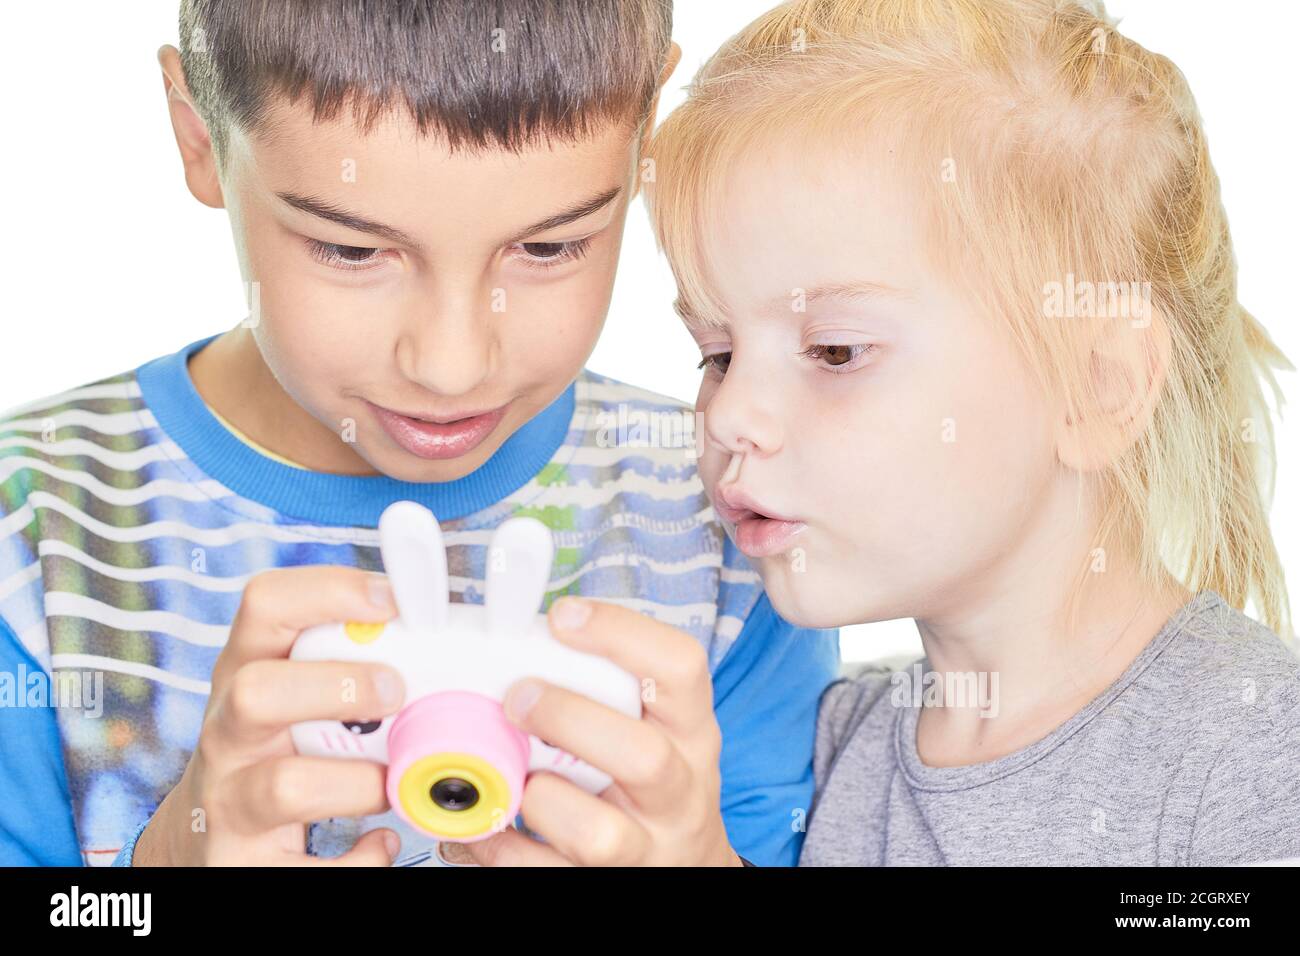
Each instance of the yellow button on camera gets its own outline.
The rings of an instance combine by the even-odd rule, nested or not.
[[[376,640],[383,631],[386,626],[384,622],[363,622],[349,621],[344,624],[345,635],[353,642],[359,644],[367,644]]]

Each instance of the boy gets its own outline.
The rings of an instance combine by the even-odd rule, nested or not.
[[[368,607],[366,583],[380,567],[375,526],[382,509],[399,498],[423,502],[441,520],[457,599],[480,602],[489,531],[512,514],[531,513],[551,526],[558,548],[550,589],[613,600],[690,634],[707,653],[716,715],[723,733],[722,804],[731,846],[754,863],[793,864],[811,791],[810,759],[817,698],[837,669],[836,633],[793,629],[773,613],[752,570],[726,540],[704,496],[690,447],[650,447],[618,435],[617,422],[686,415],[679,404],[583,371],[608,307],[624,218],[661,87],[678,59],[667,2],[405,3],[389,7],[184,0],[180,48],[160,51],[165,90],[188,188],[201,203],[228,210],[253,311],[237,327],[125,372],[0,415],[0,670],[62,705],[78,686],[76,706],[0,708],[0,863],[310,862],[316,856],[363,863],[439,863],[432,841],[387,813],[377,769],[349,761],[294,757],[284,727],[308,716],[354,721],[394,711],[394,674],[366,668],[350,710],[324,695],[337,673],[283,659],[296,631],[319,621],[392,616],[382,588]]]

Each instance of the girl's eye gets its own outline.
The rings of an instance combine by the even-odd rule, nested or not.
[[[813,345],[799,353],[813,360],[826,363],[822,366],[829,371],[840,373],[853,370],[861,365],[857,360],[863,356],[875,351],[877,347],[873,344],[857,344],[853,345]]]
[[[701,369],[708,369],[716,372],[721,375],[725,375],[726,371],[728,370],[732,352],[728,351],[705,356],[696,368]]]
[[[593,237],[590,236],[579,240],[560,242],[541,242],[521,243],[516,247],[524,253],[519,257],[531,267],[546,269],[582,258],[589,250]]]
[[[346,270],[366,268],[378,260],[379,256],[384,250],[372,247],[360,247],[330,243],[309,239],[308,244],[309,249],[315,258],[329,266]]]

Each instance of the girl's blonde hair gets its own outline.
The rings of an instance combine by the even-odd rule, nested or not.
[[[646,190],[656,234],[679,282],[679,306],[706,323],[723,313],[712,293],[706,237],[732,162],[779,136],[796,144],[883,163],[918,200],[929,254],[987,314],[1002,317],[1042,386],[1063,399],[1072,416],[1098,406],[1097,385],[1086,361],[1092,339],[1087,322],[1044,320],[1048,282],[1087,279],[1103,290],[1096,305],[1126,301],[1115,292],[1142,290],[1165,320],[1171,339],[1163,390],[1142,435],[1098,476],[1103,511],[1097,546],[1130,548],[1153,585],[1168,571],[1193,591],[1212,588],[1239,609],[1252,599],[1262,620],[1281,635],[1291,633],[1284,577],[1266,519],[1274,466],[1272,422],[1263,384],[1281,401],[1272,369],[1291,367],[1262,327],[1237,301],[1235,256],[1202,124],[1185,78],[1171,61],[1118,34],[1100,2],[1081,0],[794,0],[772,10],[725,44],[696,75],[687,102],[661,124],[649,153],[655,163]]]

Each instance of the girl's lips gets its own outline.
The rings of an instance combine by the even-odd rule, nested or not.
[[[808,527],[802,522],[763,517],[750,513],[750,516],[741,518],[736,524],[735,542],[738,548],[749,557],[759,558],[771,556],[783,552],[789,548],[791,539]]]
[[[752,498],[733,486],[715,489],[715,508],[722,520],[735,526],[735,541],[738,548],[749,557],[766,557],[786,551],[793,537],[806,529],[807,525],[801,521],[764,514],[754,510],[757,504]]]
[[[381,426],[393,441],[413,455],[427,460],[445,460],[460,457],[482,443],[500,422],[507,406],[445,423],[438,423],[419,420],[368,402]]]

